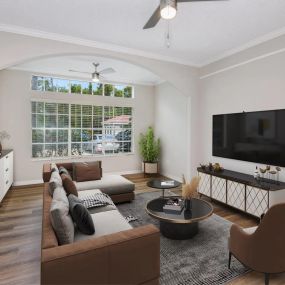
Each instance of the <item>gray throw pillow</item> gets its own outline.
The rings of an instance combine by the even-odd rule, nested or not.
[[[48,187],[49,193],[52,197],[54,192],[54,191],[57,187],[62,186],[62,180],[60,175],[59,172],[55,171],[54,170],[51,174],[51,177],[49,183],[49,189]]]
[[[56,164],[55,163],[51,163],[51,172],[55,172],[53,171],[59,172],[59,170]]]
[[[74,224],[71,217],[69,213],[69,206],[67,198],[64,192],[64,196],[59,193],[65,190],[58,188],[56,188],[54,192],[54,196],[55,196],[52,201],[50,209],[50,213],[51,223],[57,237],[58,241],[59,244],[62,245],[72,243],[74,240]],[[67,204],[66,202],[67,199]]]
[[[82,202],[79,198],[72,194],[71,193],[68,197],[70,214],[77,227],[79,231],[83,233],[83,234],[92,235],[95,233],[95,228],[93,220],[89,212]]]
[[[66,192],[65,191],[63,187],[64,186],[57,186],[54,191],[53,196],[53,200],[57,200],[63,202],[65,205],[69,207],[69,203]]]

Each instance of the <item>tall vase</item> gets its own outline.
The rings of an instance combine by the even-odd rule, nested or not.
[[[192,207],[192,203],[191,199],[187,199],[187,197],[184,201],[185,212],[186,211],[191,211]]]

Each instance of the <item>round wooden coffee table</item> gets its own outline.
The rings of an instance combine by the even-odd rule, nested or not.
[[[154,218],[159,220],[160,224],[160,230],[163,235],[168,238],[178,240],[189,239],[193,237],[197,234],[199,230],[198,223],[203,220],[209,218],[213,213],[213,207],[210,203],[200,199],[192,198],[192,207],[190,211],[183,209],[181,213],[168,213],[163,211],[163,207],[166,203],[169,198],[161,197],[150,201],[147,203],[146,208],[147,213]],[[180,198],[182,197],[176,196],[171,196],[171,198]]]

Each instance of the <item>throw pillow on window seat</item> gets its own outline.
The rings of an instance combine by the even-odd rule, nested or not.
[[[93,162],[77,162],[73,163],[73,178],[76,182],[80,182],[96,180],[100,180],[101,178],[101,162],[99,161],[95,161]]]
[[[90,214],[86,207],[84,206],[82,202],[79,198],[72,194],[71,193],[68,197],[69,203],[69,208],[71,216],[79,231],[83,233],[83,234],[92,235],[95,233],[95,228],[94,223]]]
[[[65,174],[63,174],[61,175],[62,183],[63,187],[67,194],[67,196],[71,194],[72,194],[78,197],[78,192],[75,184],[72,180],[69,175]]]

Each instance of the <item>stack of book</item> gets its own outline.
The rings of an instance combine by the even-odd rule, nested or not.
[[[181,214],[182,210],[183,210],[184,206],[183,200],[179,198],[170,198],[163,207],[163,211],[166,213],[175,214]]]
[[[174,184],[174,180],[166,180],[168,181],[163,181],[161,182],[161,186],[165,186],[168,187],[171,186],[169,187],[174,186],[175,182]]]

